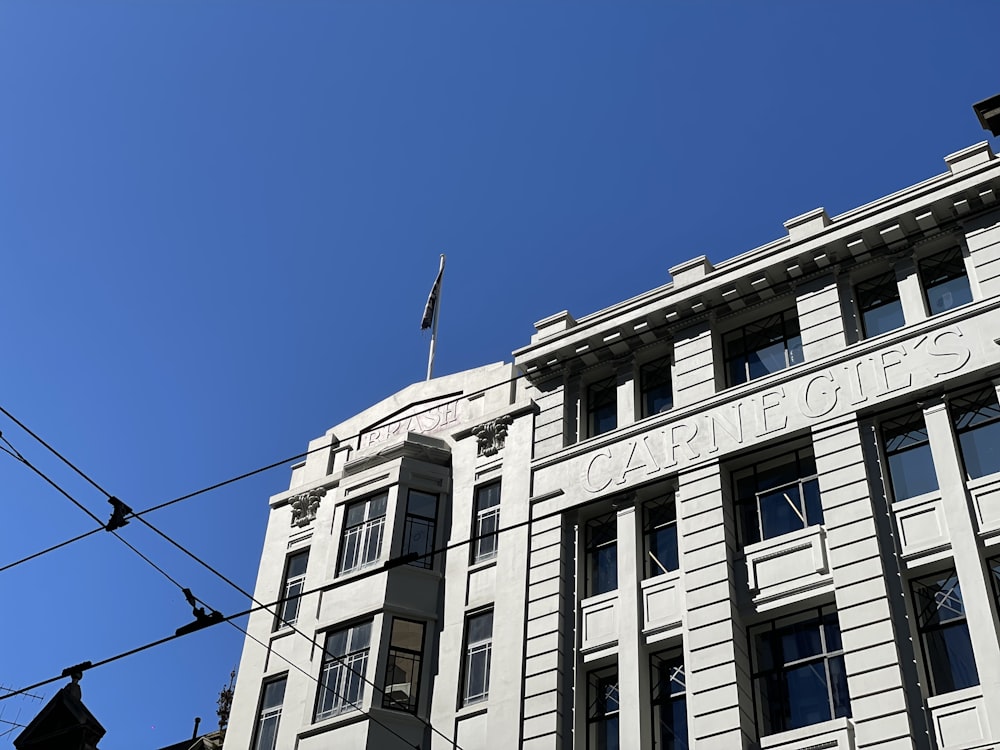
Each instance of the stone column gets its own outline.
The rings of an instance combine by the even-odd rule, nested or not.
[[[797,291],[796,305],[804,359],[808,362],[832,353],[842,351],[847,343],[838,282],[834,274],[830,273],[803,284]]]
[[[1000,703],[1000,648],[997,638],[997,611],[994,595],[986,575],[982,541],[978,533],[971,497],[967,489],[958,446],[946,404],[942,399],[924,405],[924,412],[930,445],[941,493],[943,511],[950,536],[954,564],[960,583],[964,607],[982,690],[986,713],[994,725],[994,732],[999,729]]]
[[[632,502],[617,511],[618,614],[618,671],[620,702],[619,726],[621,747],[637,750],[649,750],[652,746],[649,665],[642,632],[643,621],[640,592],[643,565],[641,531],[641,513]]]
[[[829,561],[836,592],[836,604],[841,633],[857,750],[876,747],[880,750],[914,750],[909,710],[920,711],[907,693],[899,645],[910,640],[904,620],[894,620],[887,577],[896,574],[884,564],[867,472],[861,434],[857,419],[853,416],[813,429],[813,445],[820,488]]]
[[[686,637],[683,645],[687,683],[687,701],[690,744],[700,750],[737,750],[751,746],[756,733],[752,712],[752,690],[745,630],[737,608],[736,581],[732,563],[735,532],[731,503],[726,502],[726,493],[720,463],[716,460],[679,474],[678,515],[680,566],[683,572]]]
[[[927,311],[922,288],[920,282],[916,264],[912,259],[905,259],[896,263],[894,268],[898,284],[905,323],[911,325],[927,318]]]

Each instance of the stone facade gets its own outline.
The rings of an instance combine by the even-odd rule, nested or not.
[[[788,236],[715,266],[703,256],[671,268],[672,283],[578,320],[565,311],[537,323],[535,334],[510,365],[493,365],[416,384],[328,431],[293,472],[290,489],[273,498],[255,597],[274,606],[251,616],[244,649],[225,749],[351,747],[598,749],[1000,748],[1000,402],[1000,162],[984,142],[946,157],[947,173],[831,219],[821,208],[785,222]]]

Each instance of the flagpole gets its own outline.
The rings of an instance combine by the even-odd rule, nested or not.
[[[432,379],[436,340],[437,336],[439,316],[441,305],[441,298],[443,283],[443,272],[445,265],[445,254],[440,255],[439,277],[441,281],[437,291],[437,295],[433,312],[433,317],[432,334],[430,343],[427,373],[427,380]]]

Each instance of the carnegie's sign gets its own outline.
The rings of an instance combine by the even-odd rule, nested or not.
[[[990,364],[977,335],[981,327],[988,329],[987,321],[980,317],[974,333],[971,320],[940,329],[791,380],[733,401],[672,421],[598,449],[536,470],[533,492],[536,496],[577,483],[587,495],[618,491],[688,466],[888,399],[901,392],[931,386],[956,373]],[[994,364],[998,353],[990,352]]]

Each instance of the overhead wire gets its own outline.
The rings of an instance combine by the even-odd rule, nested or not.
[[[251,594],[204,560],[142,517],[132,514],[144,525],[191,558],[228,585],[277,618],[278,613],[269,608],[278,604],[264,605]],[[39,442],[110,499],[114,497],[85,473],[19,421],[14,420]],[[125,545],[184,592],[186,596],[193,598],[198,602],[211,609],[210,605],[195,597],[175,579],[122,537],[116,531],[112,531]],[[28,462],[14,447],[10,446],[10,450],[5,451],[32,468],[35,472],[75,504],[100,522],[94,515],[53,480]],[[384,692],[376,683],[350,666],[338,655],[329,653],[323,646],[323,652],[340,663],[344,667],[380,693]],[[451,744],[456,750],[461,750],[456,741],[446,735],[420,716],[415,716],[419,721]],[[372,720],[413,747],[419,749],[400,735],[373,716],[358,708]],[[291,625],[294,632],[308,639],[316,646],[316,639]],[[210,624],[205,620],[198,630],[203,629]],[[9,413],[0,406],[0,411],[12,418]],[[8,442],[0,432],[0,440]]]

